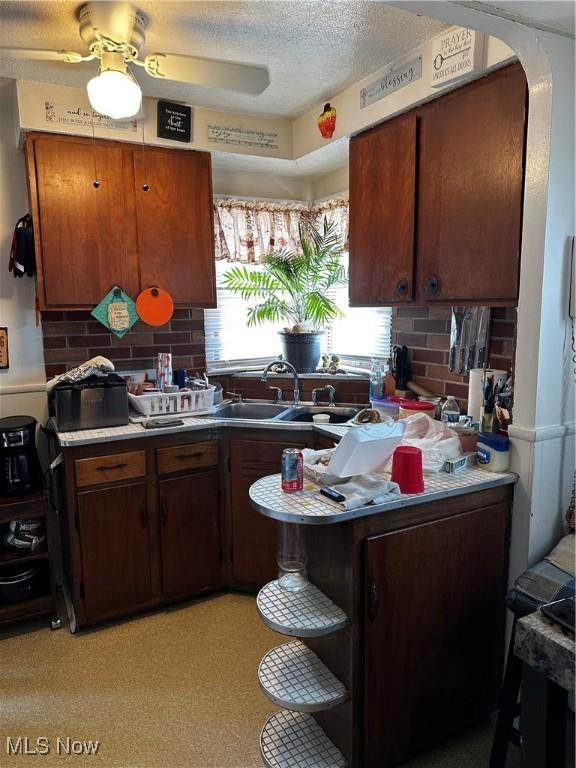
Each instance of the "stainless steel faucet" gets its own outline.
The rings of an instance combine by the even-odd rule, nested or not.
[[[329,400],[329,406],[335,406],[335,388],[331,385],[328,384],[323,387],[319,388],[314,388],[312,391],[312,402],[314,406],[318,406],[318,393],[324,391],[328,392]]]
[[[280,363],[284,366],[289,369],[293,376],[294,380],[293,403],[294,405],[298,405],[300,400],[300,388],[298,375],[294,367],[289,362],[274,360],[265,367],[261,378],[261,382],[266,383],[269,372],[272,367]],[[270,387],[270,389],[275,389],[277,388]]]

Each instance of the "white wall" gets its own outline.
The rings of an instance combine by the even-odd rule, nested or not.
[[[214,195],[221,197],[229,196],[238,197],[252,197],[264,199],[307,201],[311,199],[311,183],[308,178],[296,177],[220,169],[213,166],[212,173]]]
[[[0,317],[0,326],[8,326],[10,369],[0,371],[0,416],[23,414],[31,415],[43,422],[46,418],[46,398],[44,392],[45,379],[41,329],[35,325],[35,281],[27,277],[16,279],[7,270],[8,260],[13,230],[17,219],[28,212],[27,188],[23,152],[17,147],[16,92],[14,81],[0,79]]]

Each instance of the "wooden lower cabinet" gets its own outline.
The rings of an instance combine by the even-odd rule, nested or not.
[[[87,621],[92,622],[135,610],[148,604],[152,596],[150,535],[145,482],[80,492],[77,496],[77,518],[81,549],[82,580],[81,585]]]
[[[364,764],[366,768],[395,765],[486,715],[494,705],[498,694],[504,641],[504,617],[503,602],[506,586],[508,503],[501,503],[444,519],[367,538],[366,543],[366,575],[364,701]]]
[[[191,475],[160,480],[159,487],[162,551],[162,591],[165,598],[188,597],[219,587],[221,577],[220,531],[218,508],[218,470],[212,469]]]
[[[249,489],[254,482],[262,477],[280,472],[282,450],[287,447],[305,448],[306,442],[269,441],[242,439],[231,439],[230,444],[230,503],[232,535],[232,580],[235,585],[258,588],[277,577],[276,553],[277,549],[277,526],[275,521],[262,515],[253,508],[249,499]]]

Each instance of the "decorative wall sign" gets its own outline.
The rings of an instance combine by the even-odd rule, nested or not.
[[[207,127],[207,137],[209,142],[266,149],[279,149],[279,137],[278,132],[246,129],[239,127],[228,127],[209,124]]]
[[[54,101],[45,101],[45,116],[46,122],[60,124],[85,126],[99,128],[105,128],[117,130],[123,130],[131,132],[136,132],[137,128],[137,119],[117,121],[101,114],[89,108],[71,102],[68,104],[58,104]]]
[[[0,327],[0,369],[9,369],[8,339],[8,331],[7,327]]]
[[[480,66],[483,52],[483,35],[467,28],[455,28],[432,41],[432,55],[431,86],[440,86],[473,71]]]
[[[190,143],[192,130],[192,108],[189,106],[163,101],[158,101],[157,106],[157,136],[162,138]]]
[[[91,315],[104,325],[106,328],[117,336],[121,338],[126,335],[134,324],[138,320],[138,316],[134,302],[128,295],[123,292],[119,286],[114,286],[96,307],[92,310]]]
[[[384,76],[366,87],[361,89],[360,94],[360,108],[362,109],[374,103],[388,95],[406,86],[422,77],[422,57],[419,56],[414,59],[390,71]]]

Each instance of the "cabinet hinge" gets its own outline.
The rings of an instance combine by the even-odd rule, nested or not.
[[[76,531],[79,532],[80,528],[79,523],[79,517],[77,512],[74,517],[74,523]]]
[[[82,580],[80,583],[79,590],[80,595],[84,600],[85,596],[85,592],[84,583]]]
[[[228,458],[228,463],[227,461],[228,467],[228,471],[230,474],[231,470],[231,456],[229,453]]]

